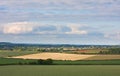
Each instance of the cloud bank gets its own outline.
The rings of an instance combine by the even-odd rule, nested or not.
[[[62,25],[52,24],[48,24],[36,22],[16,22],[14,23],[8,23],[3,25],[3,30],[1,31],[5,34],[31,34],[29,33],[34,34],[87,34],[87,31],[78,29],[85,26],[85,25],[71,23],[64,25],[60,24]]]

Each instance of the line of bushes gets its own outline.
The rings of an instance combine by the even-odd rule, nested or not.
[[[111,48],[109,49],[107,50],[109,51],[100,51],[99,54],[120,54],[120,48]]]
[[[6,58],[0,58],[0,65],[52,65],[53,64],[53,60],[51,59],[44,60],[40,59],[39,60],[27,59],[20,59]]]
[[[42,60],[44,59],[41,59],[37,60],[37,62],[31,62],[28,64],[39,65],[52,65],[53,64],[53,60],[52,59]]]
[[[120,65],[120,60],[119,59],[117,60],[82,60],[74,61],[70,61],[66,60],[68,61],[56,60],[49,59],[45,60],[39,59],[39,60],[25,59],[14,59],[10,58],[12,59],[6,58],[0,58],[0,63],[1,67],[3,65]]]

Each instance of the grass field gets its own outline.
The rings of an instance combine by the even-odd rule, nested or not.
[[[53,64],[58,65],[120,65],[120,60],[81,60],[77,61],[54,61]]]
[[[33,66],[29,66],[23,65],[25,66],[0,66],[0,76],[120,76],[120,66],[118,65],[111,66],[107,65],[103,66],[94,65],[86,66],[87,65],[78,66],[72,65],[74,66],[65,65],[55,66],[57,65],[47,66],[39,66],[37,65]]]
[[[0,58],[0,65],[16,65],[20,63],[25,64],[32,62],[36,62],[38,60],[30,60],[18,59],[5,58]]]
[[[81,49],[83,50],[71,51],[65,51],[68,53],[82,54],[80,53],[84,54],[99,54],[100,51],[110,51],[107,49]]]
[[[0,57],[7,57],[18,56],[23,55],[32,54],[39,53],[36,51],[0,51]]]

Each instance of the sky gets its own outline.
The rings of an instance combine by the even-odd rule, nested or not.
[[[48,44],[88,44],[107,45],[115,45],[120,44],[120,0],[0,0],[0,42],[5,42],[24,43],[29,43]]]

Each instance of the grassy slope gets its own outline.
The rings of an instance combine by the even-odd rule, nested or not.
[[[17,56],[30,54],[39,53],[36,51],[0,51],[0,57],[6,57]]]
[[[82,60],[78,61],[54,61],[54,64],[59,65],[120,65],[120,60]]]
[[[63,65],[57,66],[53,65],[55,66],[0,66],[0,76],[120,76],[120,72],[118,71],[120,71],[120,67],[119,65],[115,66],[107,66],[109,65],[103,66],[91,66],[93,65],[87,66],[83,65],[81,66],[77,66],[73,65],[75,66]]]
[[[26,64],[32,62],[36,62],[38,60],[30,60],[18,59],[6,58],[0,58],[0,65],[15,65],[21,63],[25,64],[26,62]]]

